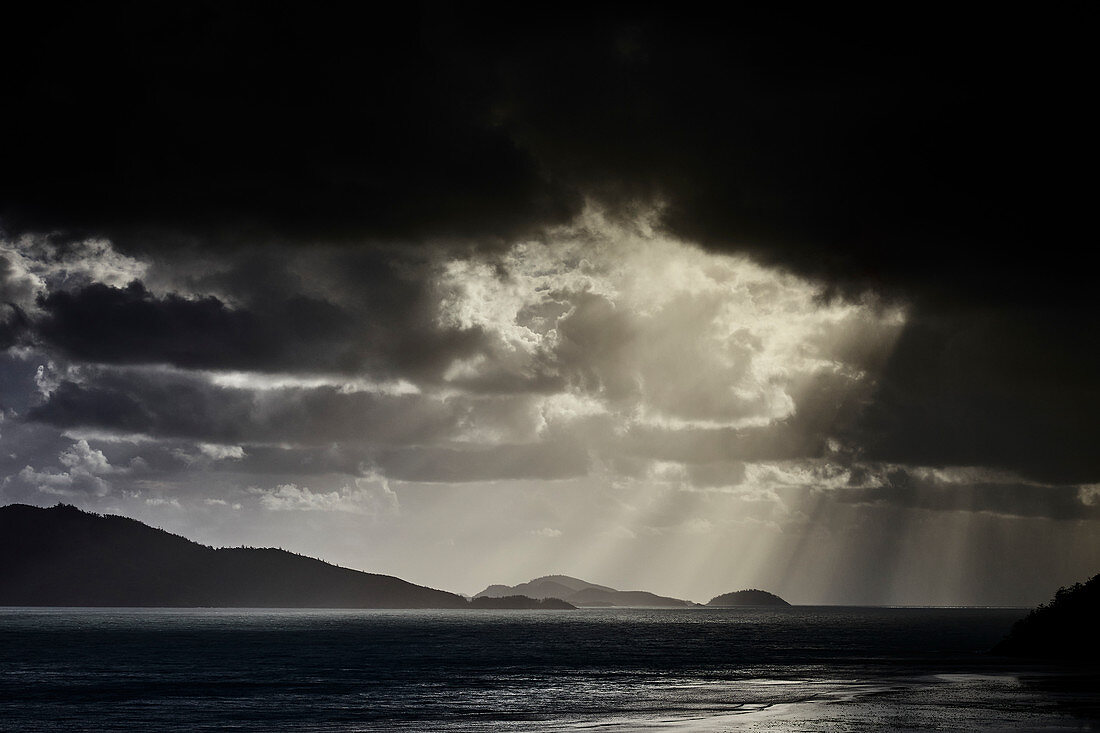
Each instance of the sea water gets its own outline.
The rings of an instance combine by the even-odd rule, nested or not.
[[[1018,662],[986,653],[1026,611],[1018,609],[939,609],[798,607],[774,609],[589,609],[573,611],[448,611],[165,609],[0,609],[0,730],[314,731],[767,730],[815,731],[920,730],[1087,730],[1100,728],[1100,686],[1097,668]]]

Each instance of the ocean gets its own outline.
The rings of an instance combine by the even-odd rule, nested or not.
[[[796,607],[773,609],[588,609],[573,611],[435,611],[171,609],[0,609],[0,729],[7,731],[679,731],[1075,731],[1100,729],[1100,672],[1099,668],[1019,662],[986,654],[1025,609]]]

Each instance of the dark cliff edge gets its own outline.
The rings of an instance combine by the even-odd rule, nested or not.
[[[777,607],[788,607],[792,604],[769,592],[757,589],[747,589],[719,595],[709,601],[706,605],[710,607],[772,606]]]
[[[0,555],[6,559],[0,566],[0,606],[167,607],[344,608],[470,608],[470,603],[459,595],[413,584],[395,577],[356,571],[278,549],[211,548],[124,517],[89,513],[61,504],[48,509],[22,505],[0,506]]]
[[[1084,583],[1078,583],[1071,587],[1059,588],[1051,602],[1039,606],[1014,624],[1008,635],[991,650],[992,655],[1095,662],[1100,654],[1100,573]]]

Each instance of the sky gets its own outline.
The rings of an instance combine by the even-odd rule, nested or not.
[[[1087,178],[1095,161],[1083,5],[1033,15],[774,13],[715,19],[701,6],[411,4],[361,17],[304,3],[119,4],[16,12],[5,24],[0,207],[0,503],[72,504],[90,511],[127,515],[212,546],[273,546],[459,593],[555,573],[702,602],[738,588],[763,587],[797,604],[1031,605],[1100,570],[1099,338],[1094,272],[1085,259]]]

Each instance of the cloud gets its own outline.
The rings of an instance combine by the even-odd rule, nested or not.
[[[300,300],[263,300],[262,293],[286,293],[290,268],[268,268],[234,300],[230,295],[245,271],[231,268],[223,279],[182,279],[175,286],[150,273],[169,292],[160,296],[136,281],[121,289],[98,283],[39,295],[39,340],[64,359],[36,376],[40,398],[27,412],[30,419],[71,431],[150,436],[164,448],[144,451],[147,465],[208,470],[211,462],[232,460],[238,472],[343,472],[357,476],[368,464],[405,481],[438,482],[572,478],[590,473],[594,456],[606,465],[620,465],[626,456],[696,464],[819,456],[833,426],[834,406],[862,399],[868,383],[865,369],[905,320],[901,309],[821,301],[813,284],[731,257],[717,257],[655,232],[643,219],[624,227],[594,208],[580,222],[556,231],[552,241],[520,243],[502,253],[431,262],[336,254],[336,263],[385,263],[380,292],[361,296],[352,285],[318,263],[300,259],[302,281],[336,283],[316,302],[311,284]],[[861,364],[848,366],[833,341],[854,342]],[[344,373],[339,354],[357,350],[357,368]],[[402,284],[403,261],[416,275],[416,284]],[[470,336],[467,346],[448,345],[448,334]],[[282,326],[283,312],[296,310],[297,327]],[[428,344],[414,357],[403,346],[415,340]],[[355,328],[376,339],[349,339],[343,330]],[[325,313],[346,323],[329,332]],[[327,303],[316,316],[304,303]]]
[[[145,504],[150,506],[159,507],[166,506],[178,509],[182,507],[180,501],[176,498],[152,497],[144,500]]]
[[[481,381],[520,385],[537,392],[550,385],[565,394],[595,401],[624,421],[676,428],[735,428],[764,425],[795,415],[794,388],[824,372],[836,375],[832,388],[839,391],[844,377],[852,390],[858,389],[865,373],[856,365],[847,366],[832,341],[844,338],[852,345],[846,348],[862,360],[879,359],[905,321],[903,309],[823,302],[814,284],[759,267],[742,258],[716,257],[648,229],[644,220],[625,227],[607,219],[606,213],[594,207],[572,227],[559,229],[549,244],[521,243],[495,258],[456,263],[441,275],[447,296],[440,305],[443,322],[482,331],[484,347],[482,358],[453,367],[449,383],[461,387]]]
[[[918,465],[981,465],[1016,471],[1039,482],[1060,483],[1092,482],[1100,473],[1100,459],[1093,447],[1094,417],[1100,410],[1100,393],[1096,388],[1093,366],[1100,357],[1100,346],[1089,336],[1096,324],[1089,310],[1034,312],[1023,308],[970,310],[918,317],[905,329],[890,360],[878,377],[878,387],[854,424],[850,439],[865,447],[868,458]]]
[[[355,522],[392,504],[375,479],[448,486],[410,490],[400,532],[372,536],[370,551],[404,569],[458,517],[479,528],[477,558],[515,539],[478,522],[503,510],[531,513],[523,529],[553,529],[576,541],[576,557],[603,558],[599,543],[655,546],[678,584],[685,555],[732,578],[765,554],[777,574],[805,559],[804,583],[841,602],[846,582],[816,560],[893,581],[907,551],[940,583],[944,556],[970,530],[975,569],[1049,545],[1046,569],[1096,565],[1086,526],[1096,520],[1099,300],[1078,251],[1093,229],[1087,179],[1093,134],[1087,99],[1088,23],[1073,14],[898,16],[892,10],[741,15],[732,27],[652,5],[586,7],[582,14],[433,4],[383,9],[368,28],[339,12],[221,3],[215,6],[46,9],[28,6],[10,12],[0,67],[9,70],[0,134],[13,144],[0,169],[0,470],[4,500],[41,501],[43,492],[67,492],[92,508],[169,516],[207,536],[225,508],[225,532],[327,533],[315,542],[353,542]],[[448,572],[472,572],[460,532],[451,532],[455,549]],[[1048,519],[1066,520],[1050,539]]]
[[[72,471],[80,471],[93,474],[102,474],[114,472],[102,451],[92,449],[86,440],[79,440],[70,448],[58,456],[58,461]]]
[[[345,393],[334,387],[300,388],[256,391],[215,386],[201,376],[155,369],[143,370],[88,369],[82,382],[65,381],[40,405],[30,411],[29,418],[65,428],[97,428],[119,433],[136,433],[168,438],[189,438],[202,442],[234,445],[248,442],[314,445],[350,440],[386,444],[437,440],[453,434],[464,409],[462,403],[414,395],[381,395],[361,392]]]
[[[1097,506],[1100,502],[1100,485],[1096,484],[1081,485],[1078,489],[1078,500],[1084,505],[1090,507]]]
[[[111,485],[105,476],[126,472],[111,465],[102,451],[90,447],[86,440],[78,440],[57,456],[57,462],[67,470],[61,471],[38,471],[28,464],[15,477],[21,482],[34,488],[43,493],[70,496],[90,495],[97,496],[106,496],[111,490]],[[12,477],[5,477],[4,483],[8,483]]]
[[[29,322],[25,314],[17,307],[9,303],[5,303],[0,308],[0,351],[6,350],[20,343],[29,326]]]
[[[115,364],[160,364],[238,374],[266,373],[290,378],[343,377],[343,383],[408,384],[407,379],[437,381],[455,359],[477,357],[482,343],[477,329],[445,325],[436,317],[441,296],[436,278],[442,252],[415,254],[381,247],[373,250],[328,247],[310,252],[284,247],[280,256],[255,248],[201,254],[189,249],[137,259],[121,254],[107,241],[91,240],[63,246],[47,238],[25,236],[15,241],[0,240],[0,246],[15,266],[0,265],[0,286],[8,295],[0,323],[4,346],[29,345],[51,351],[55,359]]]
[[[242,460],[245,456],[245,452],[241,446],[222,445],[202,443],[198,446],[201,453],[212,460]]]
[[[4,119],[4,138],[24,141],[4,166],[0,215],[11,230],[97,232],[136,249],[170,250],[197,239],[229,246],[250,242],[340,240],[359,243],[477,238],[481,246],[496,247],[571,220],[585,196],[598,199],[619,221],[632,219],[639,204],[665,203],[661,223],[679,236],[819,279],[842,293],[873,288],[918,299],[1082,300],[1085,277],[1064,267],[1088,207],[1075,182],[1089,129],[1082,97],[1086,22],[1003,16],[991,32],[985,14],[956,13],[948,25],[940,19],[836,11],[742,17],[736,27],[713,27],[658,7],[588,9],[583,21],[521,10],[468,12],[442,7],[385,10],[371,31],[341,15],[229,6],[205,9],[157,7],[123,13],[104,9],[57,14],[27,8],[12,20],[27,32],[4,46],[3,63],[21,79],[8,90],[9,106],[22,112]],[[1001,252],[1046,242],[1035,258],[1004,257]],[[1012,41],[1022,32],[1035,39],[1027,54]],[[48,53],[32,39],[54,38]]]
[[[35,309],[37,298],[52,290],[63,288],[73,289],[97,283],[119,288],[145,275],[149,265],[141,260],[118,252],[109,240],[96,238],[71,241],[50,235],[24,235],[12,240],[0,236],[0,300],[29,311]]]
[[[39,304],[45,315],[36,326],[40,339],[76,360],[106,363],[160,363],[189,368],[278,370],[293,366],[341,365],[341,358],[327,348],[348,341],[347,318],[331,304],[302,297],[291,297],[262,314],[228,307],[214,296],[192,299],[170,294],[162,298],[155,297],[137,280],[120,289],[97,283],[73,292],[57,291],[41,297]]]
[[[1069,485],[1044,485],[1004,477],[983,480],[979,477],[961,481],[930,470],[893,468],[883,472],[876,485],[835,490],[835,498],[845,502],[879,504],[940,511],[985,512],[1014,517],[1041,517],[1059,520],[1100,520],[1100,507],[1091,501],[1087,488]]]
[[[354,483],[329,492],[316,491],[293,484],[283,484],[269,490],[254,488],[249,490],[258,497],[263,508],[272,511],[305,511],[338,512],[375,516],[397,512],[399,508],[397,496],[389,487],[386,481],[379,477],[355,479]]]
[[[507,132],[486,119],[494,97],[489,89],[451,87],[454,64],[448,49],[427,39],[420,9],[378,10],[370,28],[330,14],[271,12],[230,5],[204,10],[163,7],[124,12],[105,9],[58,14],[25,10],[11,20],[31,36],[52,38],[51,50],[12,39],[0,58],[22,81],[9,89],[9,104],[21,113],[4,121],[4,138],[22,140],[21,153],[10,158],[0,185],[5,224],[41,230],[95,231],[143,248],[151,241],[187,237],[232,243],[245,239],[330,239],[502,235],[530,229],[533,223],[559,220],[571,214],[575,198],[541,171],[533,157],[515,145]]]

